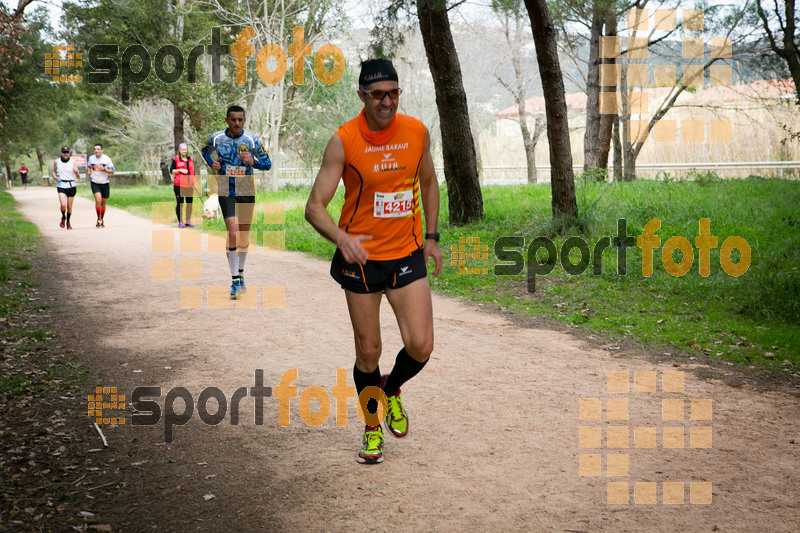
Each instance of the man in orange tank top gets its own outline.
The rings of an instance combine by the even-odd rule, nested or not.
[[[403,407],[400,386],[413,377],[424,367],[433,349],[433,313],[426,266],[432,256],[435,262],[434,276],[438,276],[442,266],[442,256],[438,244],[439,189],[430,152],[430,142],[427,129],[419,120],[397,113],[401,91],[396,72],[390,60],[375,59],[362,62],[358,94],[365,106],[359,116],[344,124],[330,139],[306,206],[305,217],[319,233],[337,245],[331,267],[331,275],[344,289],[355,339],[354,383],[359,394],[369,387],[377,387],[363,396],[376,398],[379,387],[387,398],[385,426],[396,438],[408,434],[408,417]],[[382,348],[379,318],[380,305],[384,294],[394,310],[404,346],[397,355],[393,371],[382,377],[378,366]],[[369,464],[383,462],[383,433],[377,415],[377,400],[372,399],[361,409],[373,414],[375,425],[366,425],[357,461]],[[340,178],[345,184],[345,202],[337,225],[325,209],[336,191]],[[424,212],[426,233],[422,233],[422,212]]]

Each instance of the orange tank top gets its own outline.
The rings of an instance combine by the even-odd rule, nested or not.
[[[422,229],[419,189],[419,170],[424,150],[426,131],[424,124],[415,118],[397,113],[389,127],[378,132],[370,132],[363,110],[360,115],[341,126],[336,133],[343,140],[345,159],[344,171],[342,176],[345,188],[345,199],[338,226],[350,235],[372,235],[372,240],[361,242],[369,254],[369,260],[391,260],[406,257],[423,246],[424,240]]]

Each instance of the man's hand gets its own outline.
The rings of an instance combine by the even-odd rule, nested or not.
[[[425,241],[424,252],[424,258],[426,266],[432,256],[435,261],[435,265],[434,276],[437,278],[443,265],[443,258],[438,243],[433,238]]]
[[[253,167],[254,161],[252,154],[249,152],[250,151],[246,149],[240,153],[239,156],[242,161],[247,164]]]
[[[347,263],[358,263],[364,265],[368,258],[368,253],[361,243],[372,239],[372,235],[356,235],[352,237],[348,235],[341,240],[338,244],[344,258]]]
[[[221,159],[216,159],[211,166],[212,170],[217,171],[217,172],[221,170]]]

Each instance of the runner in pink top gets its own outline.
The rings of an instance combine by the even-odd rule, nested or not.
[[[195,227],[191,222],[192,205],[195,188],[195,176],[194,164],[192,158],[188,156],[188,145],[185,143],[180,143],[178,151],[178,155],[172,159],[170,171],[173,176],[174,184],[174,191],[176,199],[176,214],[179,228],[190,227]],[[185,224],[181,215],[181,205],[185,202],[186,206]]]

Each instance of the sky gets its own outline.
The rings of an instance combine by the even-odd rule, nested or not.
[[[33,2],[26,8],[25,13],[29,13],[42,6],[48,9],[51,14],[50,21],[56,31],[60,31],[60,20],[62,11],[61,6],[61,0],[47,0],[45,1],[37,1]],[[18,2],[17,0],[0,0],[4,4],[12,10],[16,9]]]
[[[360,0],[348,0],[347,14],[351,18],[353,26],[360,27],[368,27],[372,25],[373,19],[373,14],[371,10],[370,2],[364,2]],[[26,13],[34,10],[39,6],[44,6],[51,12],[51,22],[55,30],[60,31],[60,20],[62,12],[61,6],[62,0],[51,0],[39,1],[37,0],[26,8]],[[460,9],[470,11],[470,6],[484,6],[488,4],[488,0],[484,2],[481,0],[471,0],[464,3]],[[4,4],[13,10],[17,5],[17,0],[0,0]]]

